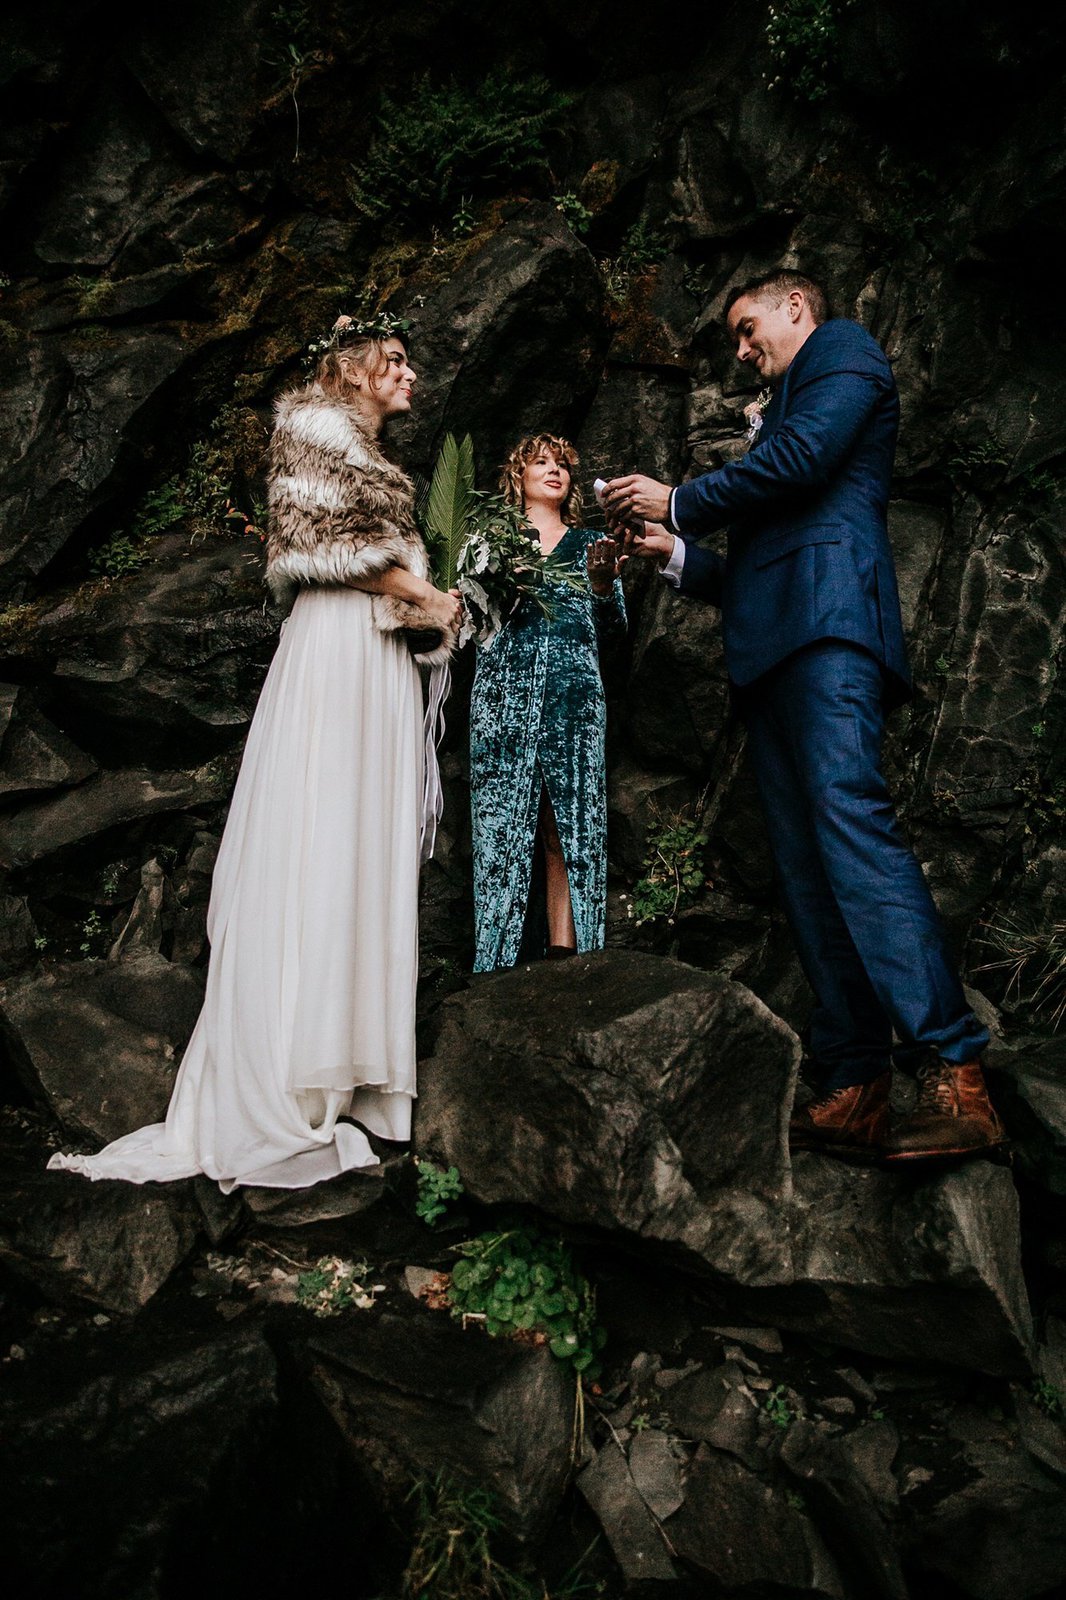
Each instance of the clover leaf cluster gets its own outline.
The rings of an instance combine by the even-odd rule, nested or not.
[[[549,1237],[525,1222],[502,1232],[488,1232],[457,1246],[461,1258],[452,1270],[449,1299],[454,1317],[482,1317],[488,1334],[496,1336],[528,1335],[533,1342],[545,1342],[554,1357],[569,1364],[574,1372],[594,1379],[600,1371],[598,1357],[607,1336],[597,1323],[594,1291],[574,1263],[569,1247],[560,1239]]]

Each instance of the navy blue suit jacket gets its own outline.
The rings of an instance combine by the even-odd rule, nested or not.
[[[745,687],[802,646],[827,637],[850,641],[872,652],[885,668],[888,699],[905,699],[910,683],[894,565],[887,534],[886,514],[900,406],[893,375],[881,347],[855,322],[836,318],[817,327],[797,352],[765,412],[758,442],[741,458],[677,488],[672,515],[686,548],[681,591],[721,606],[727,667],[733,683]],[[728,524],[727,556],[723,558],[688,542]]]

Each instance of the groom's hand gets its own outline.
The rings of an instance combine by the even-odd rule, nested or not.
[[[675,536],[662,527],[649,522],[628,531],[625,540],[626,554],[656,561],[659,567],[663,567],[673,554],[675,542]]]
[[[606,507],[625,521],[645,520],[662,524],[667,518],[672,487],[643,475],[633,474],[607,482],[603,491],[603,500]]]

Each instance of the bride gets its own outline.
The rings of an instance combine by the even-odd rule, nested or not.
[[[455,641],[459,600],[427,582],[428,562],[413,520],[411,481],[383,455],[378,440],[387,418],[408,411],[416,378],[396,321],[386,314],[371,324],[338,319],[311,384],[279,398],[272,442],[267,580],[277,597],[298,591],[254,715],[216,866],[208,917],[211,953],[204,1004],[175,1083],[166,1121],[128,1134],[94,1156],[55,1155],[49,1166],[137,1183],[207,1174],[228,1191],[241,1183],[297,1189],[377,1160],[362,1128],[391,1141],[408,1139],[415,1086],[415,1006],[420,828],[432,827],[435,757],[431,736],[424,741],[419,659],[441,670]]]

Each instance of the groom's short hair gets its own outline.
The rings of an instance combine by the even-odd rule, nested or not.
[[[796,269],[781,267],[762,274],[731,290],[726,299],[723,315],[727,316],[733,305],[740,299],[748,296],[771,299],[777,304],[795,290],[803,291],[814,322],[820,325],[830,316],[828,296],[822,285],[812,278]]]

